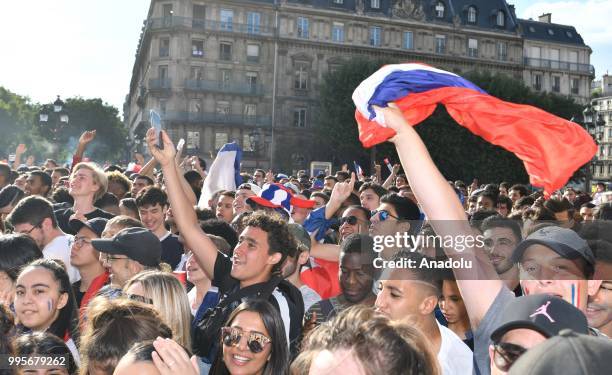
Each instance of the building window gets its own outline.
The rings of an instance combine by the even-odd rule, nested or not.
[[[333,3],[338,4],[343,4],[343,0],[333,0]]]
[[[226,101],[218,101],[216,105],[216,114],[218,119],[222,121],[230,114],[230,103]]]
[[[306,121],[306,109],[302,108],[300,109],[296,109],[294,112],[294,119],[293,123],[294,127],[305,127]]]
[[[297,35],[299,38],[303,38],[308,39],[309,37],[309,22],[308,18],[302,17],[298,17],[297,22]]]
[[[261,14],[257,12],[248,12],[247,15],[247,33],[252,34],[259,34],[260,32]]]
[[[507,44],[503,42],[498,42],[497,45],[497,56],[498,60],[502,61],[506,61],[507,59]]]
[[[259,63],[260,46],[257,44],[248,44],[247,47],[247,62],[255,63]]]
[[[203,79],[203,71],[202,67],[194,66],[193,65],[190,69],[190,79],[198,81]]]
[[[173,6],[172,4],[163,4],[162,8],[163,20],[163,25],[164,27],[168,27],[172,26]]]
[[[298,64],[296,68],[295,75],[294,88],[298,90],[307,90],[308,88],[308,70],[306,64]]]
[[[560,91],[560,77],[558,76],[553,76],[552,91],[556,93],[559,93]]]
[[[576,95],[579,94],[579,79],[577,78],[572,78],[571,81],[571,93]]]
[[[200,141],[200,132],[192,131],[188,131],[187,134],[186,146],[187,150],[197,150],[199,149]]]
[[[163,86],[164,82],[168,79],[168,65],[162,65],[158,67],[158,76]]]
[[[167,110],[167,100],[165,99],[159,99],[159,110],[160,114],[165,114]]]
[[[435,38],[435,52],[439,54],[444,54],[445,52],[445,45],[446,39],[444,35],[436,35]]]
[[[549,35],[553,36],[554,34],[554,30],[549,28],[547,31]]]
[[[246,82],[250,93],[256,93],[257,89],[257,85],[258,77],[256,72],[246,72]]]
[[[220,60],[229,61],[232,59],[232,44],[223,42],[221,43],[220,44],[220,49],[219,58]]]
[[[436,3],[435,10],[435,14],[437,18],[444,18],[445,8],[445,6],[443,2],[440,1]]]
[[[370,5],[372,9],[379,9],[380,7],[380,0],[371,0]]]
[[[532,84],[534,89],[538,91],[540,91],[542,88],[542,75],[538,74],[534,74],[532,77]]]
[[[344,42],[344,24],[342,23],[337,22],[333,22],[332,31],[332,41],[337,42]]]
[[[202,40],[192,40],[192,56],[195,57],[203,57],[204,55],[204,41]]]
[[[202,111],[202,104],[201,100],[197,99],[192,99],[191,101],[190,99],[189,106],[190,104],[189,112],[194,113],[201,113]]]
[[[413,32],[409,31],[404,31],[403,36],[403,48],[406,49],[413,49]]]
[[[160,38],[159,51],[159,56],[162,57],[168,57],[169,55],[170,39],[168,38],[162,38],[161,40]]]
[[[254,151],[253,147],[251,144],[251,138],[249,133],[243,133],[242,144],[242,150],[245,151],[250,152]]]
[[[233,10],[227,9],[221,9],[220,12],[220,28],[221,30],[232,31],[233,27]]]
[[[194,27],[198,27],[203,28],[205,25],[205,20],[206,16],[205,7],[204,5],[195,5],[194,3],[193,8],[193,19],[192,24]]]
[[[256,104],[245,104],[244,111],[244,122],[248,124],[256,124],[256,108],[257,108]]]
[[[223,147],[224,145],[228,143],[229,139],[228,133],[222,132],[215,132],[215,141],[214,148],[215,146],[215,151],[217,151]]]
[[[370,28],[370,45],[375,46],[380,46],[381,44],[381,37],[382,31],[381,27],[375,26],[374,26]]]
[[[496,19],[496,25],[500,27],[504,27],[505,25],[505,13],[501,10],[497,12]]]
[[[226,89],[230,87],[232,79],[232,71],[227,69],[221,69],[220,72],[219,80],[220,88],[222,88]]]
[[[468,56],[471,57],[478,57],[478,40],[476,39],[470,39],[472,38],[468,39]]]
[[[477,12],[475,7],[474,6],[470,6],[468,9],[467,16],[467,22],[473,24],[475,24],[477,20]]]

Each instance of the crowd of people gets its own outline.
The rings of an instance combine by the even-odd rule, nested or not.
[[[523,184],[447,181],[433,163],[422,141],[396,108],[382,108],[388,126],[397,133],[390,141],[395,145],[400,161],[383,180],[379,166],[372,176],[357,175],[347,169],[311,176],[302,170],[292,175],[258,169],[241,172],[242,182],[233,189],[215,191],[207,202],[201,199],[207,164],[197,157],[183,158],[165,132],[148,131],[146,140],[151,160],[129,166],[104,166],[83,159],[96,131],[83,133],[70,166],[61,166],[49,159],[41,166],[20,162],[28,147],[19,145],[14,163],[0,163],[0,352],[0,374],[38,373],[61,374],[377,374],[604,374],[612,367],[612,255],[612,193],[601,183],[593,193],[568,187],[548,197]],[[477,241],[450,244],[423,239],[464,238],[471,236]],[[54,358],[43,366],[28,359]],[[436,268],[430,264],[462,265]]]

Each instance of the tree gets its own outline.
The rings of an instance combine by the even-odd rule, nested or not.
[[[528,179],[522,163],[515,155],[476,136],[455,122],[448,114],[442,105],[432,115],[415,128],[424,141],[441,172],[450,180],[462,179],[467,181],[477,176],[482,181],[500,182],[505,181],[526,183]],[[324,146],[320,152],[326,152],[336,156],[339,162],[349,162],[366,158],[367,152],[358,141],[357,128],[354,116],[355,107],[351,99],[352,93],[359,83],[379,68],[382,63],[366,60],[355,60],[346,64],[335,72],[325,75],[321,91],[321,116],[317,133],[317,143]],[[520,81],[502,74],[492,74],[488,72],[471,72],[463,76],[490,94],[504,100],[516,103],[533,105],[561,117],[568,119],[580,113],[582,108],[571,99],[556,95],[544,93],[534,93]],[[380,158],[389,157],[393,160],[398,160],[393,147],[386,143],[377,147]]]
[[[5,89],[6,88],[0,87],[0,134],[3,134],[0,138],[0,158],[13,153],[18,143],[29,143],[32,139],[31,135],[33,128],[33,121],[35,110],[28,98],[20,96]]]

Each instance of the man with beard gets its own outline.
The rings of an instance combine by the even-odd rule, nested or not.
[[[522,236],[519,224],[514,220],[509,219],[499,216],[492,216],[484,220],[481,227],[484,239],[484,248],[492,264],[500,278],[510,290],[514,291],[516,296],[522,295],[521,289],[519,283],[519,274],[518,265],[513,262],[511,258],[515,247],[522,240]]]

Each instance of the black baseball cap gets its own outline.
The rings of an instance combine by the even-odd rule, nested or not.
[[[101,237],[104,230],[109,219],[103,218],[94,218],[84,222],[77,219],[73,219],[69,221],[69,225],[75,234],[84,227],[88,228],[90,230],[95,233],[99,237]]]
[[[520,328],[529,329],[539,332],[547,338],[558,335],[561,330],[570,329],[579,333],[588,334],[588,325],[585,315],[575,307],[561,298],[543,294],[518,297],[507,305],[502,315],[502,323],[491,335],[492,342],[499,342],[503,335],[511,330]]]
[[[161,260],[162,245],[160,241],[149,229],[133,227],[124,229],[116,234],[113,238],[107,239],[98,239],[92,240],[92,246],[98,251],[109,254],[124,255],[131,259],[136,261],[145,266],[152,267],[158,267]]]
[[[612,368],[612,341],[607,338],[579,334],[570,330],[563,330],[556,336],[528,350],[525,354],[521,356],[511,368],[508,374],[535,375],[578,374],[602,374],[609,373]]]
[[[583,239],[573,230],[556,226],[547,226],[534,232],[519,244],[513,252],[512,259],[515,263],[519,262],[527,248],[534,244],[540,244],[548,247],[558,254],[565,258],[574,259],[581,257],[592,267],[595,263],[595,258],[586,240]]]

